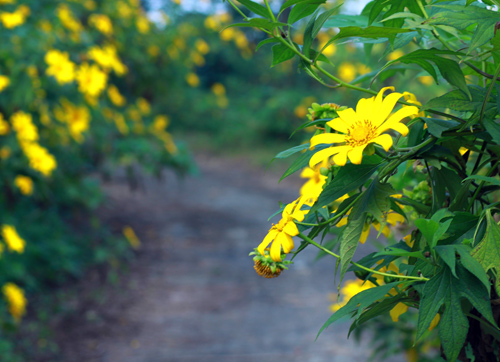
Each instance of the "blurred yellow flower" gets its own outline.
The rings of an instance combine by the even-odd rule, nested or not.
[[[352,63],[348,62],[344,62],[340,64],[338,71],[339,77],[344,81],[348,83],[355,79],[357,73],[356,72],[356,68]]]
[[[317,37],[319,42],[319,50],[323,49],[322,54],[323,53],[326,57],[332,56],[335,54],[337,49],[334,43],[331,43],[328,47],[324,49],[323,48],[328,42],[331,38],[332,36],[324,32],[320,32]]]
[[[302,118],[306,116],[307,114],[307,107],[306,107],[303,105],[299,105],[294,109],[294,113],[298,118]]]
[[[56,8],[56,13],[57,15],[64,27],[71,31],[76,32],[80,32],[83,28],[79,20],[74,17],[73,14],[69,8],[66,4],[61,4]]]
[[[390,315],[393,322],[398,322],[399,320],[400,315],[401,315],[407,312],[408,308],[408,305],[405,304],[400,302],[392,309],[391,308]]]
[[[168,126],[170,122],[170,120],[168,116],[164,115],[157,115],[154,119],[153,123],[151,126],[152,130],[155,131],[160,132],[165,130]]]
[[[152,46],[148,47],[148,54],[152,56],[153,57],[157,57],[160,53],[160,48],[156,45],[150,45]]]
[[[11,225],[2,225],[2,236],[9,250],[19,253],[23,253],[25,248],[25,241],[21,238],[17,232],[15,227]]]
[[[27,301],[24,295],[24,291],[16,285],[12,283],[6,283],[2,288],[3,293],[8,304],[8,308],[10,313],[17,322],[19,322],[22,316],[25,314],[26,310]]]
[[[129,134],[129,128],[127,124],[123,115],[121,114],[115,114],[114,121],[115,125],[120,133],[123,135],[125,135]]]
[[[91,11],[95,10],[97,6],[95,2],[96,1],[90,0],[85,0],[84,2],[84,6],[87,10]]]
[[[91,14],[89,17],[88,21],[89,25],[93,26],[95,28],[103,34],[108,36],[112,34],[113,32],[113,26],[111,20],[107,15],[99,14]]]
[[[31,114],[26,113],[22,111],[18,111],[11,116],[10,121],[11,119],[12,128],[16,131],[18,139],[20,143],[27,142],[34,142],[38,140],[38,131],[36,127],[33,123]]]
[[[204,54],[204,55],[209,53],[210,49],[210,47],[207,42],[200,38],[196,40],[195,44],[195,48],[199,53]]]
[[[49,153],[47,149],[35,142],[26,142],[21,145],[23,150],[29,161],[30,167],[46,176],[50,176],[53,170],[57,167],[57,163],[55,157]]]
[[[195,73],[191,72],[186,75],[186,82],[192,87],[198,87],[200,83],[200,79],[199,78]]]
[[[357,71],[359,74],[363,75],[367,73],[371,72],[371,68],[368,66],[364,64],[358,64]]]
[[[111,84],[108,88],[107,92],[108,96],[111,101],[115,106],[120,107],[124,106],[126,104],[126,100],[124,96],[121,95],[117,87],[116,86]]]
[[[18,187],[22,194],[27,195],[31,195],[33,192],[33,180],[29,177],[21,175],[19,175],[15,177],[14,182],[15,186]]]
[[[406,54],[400,49],[394,51],[389,54],[388,53],[387,59],[390,61],[395,60],[401,57]]]
[[[192,59],[194,64],[200,67],[204,65],[205,63],[205,58],[200,54],[196,52],[192,52],[191,55],[191,59]]]
[[[123,230],[123,233],[129,243],[132,247],[132,248],[137,249],[140,247],[141,243],[139,239],[132,228],[130,226],[126,226]]]
[[[149,115],[151,112],[151,107],[149,102],[145,99],[141,97],[137,99],[136,103],[140,111],[143,115]]]
[[[10,155],[11,151],[9,147],[7,146],[3,146],[5,147],[0,148],[0,158],[3,159],[7,159]]]
[[[0,135],[3,135],[1,136],[8,134],[10,131],[10,126],[8,122],[4,119],[3,114],[0,113]]]
[[[0,0],[0,4],[4,5],[5,4],[14,4],[16,0]]]
[[[405,101],[418,107],[422,107],[422,105],[417,99],[415,95],[409,92],[403,92],[403,94]],[[415,114],[408,116],[411,118],[421,117],[425,117],[425,112],[422,111]],[[405,105],[402,106],[405,107]]]
[[[432,85],[434,82],[434,78],[431,76],[421,76],[417,78],[423,85]]]
[[[56,107],[54,110],[54,114],[57,120],[67,124],[70,133],[74,140],[78,142],[83,142],[83,133],[88,130],[90,121],[90,114],[88,108],[84,106],[77,106],[65,99],[61,99],[61,107]]]
[[[97,62],[104,70],[109,72],[111,69],[118,75],[122,75],[127,72],[127,68],[120,60],[115,47],[111,45],[107,45],[102,47],[97,46],[91,47],[87,53],[89,58]]]
[[[25,18],[29,15],[29,8],[23,4],[22,6],[18,7],[16,11],[11,13],[9,12],[0,12],[0,20],[5,28],[10,29],[14,28],[21,25],[25,22]]]
[[[149,32],[150,28],[150,23],[148,19],[144,16],[140,15],[142,16],[139,16],[136,22],[136,26],[139,32],[143,34],[145,34]]]
[[[107,74],[100,69],[96,64],[89,65],[88,63],[82,63],[78,69],[76,73],[76,79],[78,83],[80,92],[91,97],[98,97],[102,91],[106,88],[107,78]]]
[[[235,29],[233,28],[227,28],[220,32],[220,36],[221,40],[225,41],[229,41],[233,39],[235,34]]]
[[[69,54],[66,52],[62,52],[58,50],[49,50],[45,56],[45,61],[49,66],[46,71],[46,74],[54,77],[59,84],[64,84],[72,82],[75,78],[75,69],[76,65],[69,60]]]
[[[341,298],[337,302],[330,306],[331,311],[335,312],[345,305],[346,305],[349,300],[357,294],[365,290],[375,287],[375,284],[367,280],[366,282],[359,279],[353,280],[347,280],[341,288],[340,291]]]
[[[219,83],[214,83],[211,88],[211,91],[217,96],[222,96],[226,94],[226,90],[223,84]]]

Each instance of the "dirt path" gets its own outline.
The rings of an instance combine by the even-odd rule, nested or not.
[[[253,269],[252,259],[247,255],[264,237],[270,225],[265,219],[277,209],[279,200],[289,202],[295,198],[301,181],[294,179],[278,185],[278,176],[246,165],[236,160],[222,160],[200,155],[197,159],[201,169],[201,177],[180,181],[170,173],[161,182],[147,178],[144,182],[147,193],[131,192],[125,184],[115,183],[108,187],[110,200],[106,207],[114,222],[132,225],[144,243],[122,288],[109,298],[105,310],[95,323],[87,316],[82,324],[65,332],[64,361],[133,362],[194,361],[198,362],[253,361],[366,361],[369,353],[346,338],[348,325],[330,327],[315,344],[316,333],[324,321],[330,316],[328,294],[335,290],[333,262],[325,259],[314,264],[315,250],[306,250],[291,268],[278,278],[269,280],[259,277]]]

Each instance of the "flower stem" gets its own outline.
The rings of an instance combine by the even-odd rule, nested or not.
[[[430,278],[412,276],[408,276],[391,274],[378,271],[364,266],[355,262],[350,261],[350,263],[359,268],[374,274],[402,279],[414,280],[423,281],[428,281]],[[298,236],[307,242],[315,246],[326,253],[331,255],[340,260],[340,256],[319,244],[314,241],[305,235],[299,232]]]

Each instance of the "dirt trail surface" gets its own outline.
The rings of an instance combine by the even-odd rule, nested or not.
[[[316,251],[311,248],[306,249],[293,265],[278,278],[264,279],[255,273],[249,252],[262,240],[271,224],[265,220],[278,208],[278,201],[291,202],[296,196],[301,182],[297,178],[278,184],[278,174],[252,167],[241,161],[198,156],[197,161],[201,170],[200,177],[181,180],[169,172],[163,180],[143,179],[146,192],[131,192],[125,183],[113,183],[106,188],[110,199],[105,209],[110,221],[131,225],[142,241],[142,246],[120,291],[110,298],[100,324],[86,322],[65,330],[64,361],[133,362],[192,361],[200,362],[293,361],[368,361],[369,351],[346,339],[348,324],[331,326],[314,342],[318,330],[330,315],[328,294],[335,291],[333,262],[330,258],[314,262]]]

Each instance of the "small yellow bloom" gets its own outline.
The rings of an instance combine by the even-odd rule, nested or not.
[[[387,57],[388,60],[391,61],[395,60],[403,56],[404,56],[405,53],[400,49],[398,49],[390,53]]]
[[[77,18],[75,18],[73,14],[69,8],[66,4],[61,4],[57,7],[56,12],[58,17],[64,27],[71,31],[76,32],[80,32],[83,28],[81,24]]]
[[[144,16],[140,16],[137,20],[136,22],[136,26],[139,32],[143,34],[145,34],[149,32],[150,28],[150,23],[148,19]]]
[[[2,114],[0,112],[0,135],[2,136],[8,134],[10,131],[10,126],[6,120],[4,119]]]
[[[363,151],[370,143],[380,144],[387,152],[393,144],[393,138],[388,134],[382,134],[391,129],[395,130],[405,136],[409,131],[407,126],[401,122],[402,119],[418,112],[418,108],[414,106],[405,107],[390,115],[396,103],[404,95],[394,92],[383,98],[383,93],[388,89],[395,89],[391,87],[386,87],[381,90],[376,97],[360,100],[355,110],[351,108],[337,112],[339,116],[326,124],[339,133],[325,133],[314,136],[311,140],[311,148],[319,144],[337,144],[314,154],[310,161],[310,167],[314,167],[318,163],[333,156],[333,161],[338,165],[342,166],[346,164],[348,158],[354,164],[361,164]]]
[[[400,302],[392,309],[391,308],[390,315],[393,322],[398,322],[400,315],[401,315],[407,312],[408,308],[408,305],[405,304]]]
[[[262,256],[265,250],[271,242],[270,253],[271,258],[276,262],[281,261],[281,251],[282,247],[285,254],[289,254],[294,247],[294,245],[292,237],[298,235],[299,231],[294,221],[303,221],[306,211],[299,210],[303,204],[300,199],[297,200],[289,204],[284,208],[281,219],[278,224],[272,226],[267,235],[258,247],[258,250]]]
[[[126,100],[124,96],[121,95],[117,87],[113,85],[110,85],[107,92],[108,96],[111,101],[115,106],[120,107],[124,106],[126,104]]]
[[[14,184],[18,187],[22,194],[27,195],[31,195],[33,192],[33,180],[29,177],[21,175],[18,175],[14,180]]]
[[[2,236],[7,246],[10,251],[14,251],[18,253],[23,253],[25,246],[25,242],[18,234],[14,226],[10,225],[2,225]]]
[[[132,228],[130,226],[126,226],[123,230],[123,233],[126,238],[131,246],[133,247],[131,248],[137,249],[140,247],[141,243],[139,239]]]
[[[95,28],[103,34],[108,36],[112,34],[113,32],[113,25],[110,18],[106,15],[100,14],[91,14],[89,17],[88,21],[89,25],[93,26]]]
[[[87,107],[83,106],[77,106],[73,104],[65,99],[61,99],[61,107],[55,107],[54,114],[59,121],[67,124],[69,130],[72,137],[78,142],[83,142],[83,133],[88,130],[90,121],[90,113]]]
[[[10,156],[11,152],[10,148],[7,146],[3,146],[5,147],[0,148],[0,158],[2,159],[6,159]]]
[[[25,7],[19,7],[16,11],[11,13],[9,12],[1,12],[0,15],[0,21],[3,25],[5,28],[10,29],[14,28],[23,24],[27,15],[26,12],[26,8],[27,8],[29,12],[29,8]]]
[[[79,68],[76,74],[76,79],[78,83],[80,92],[91,97],[98,97],[102,91],[106,88],[106,85],[108,77],[106,73],[101,70],[96,64],[89,65],[88,63],[83,63]]]
[[[423,85],[432,85],[434,82],[434,78],[431,76],[421,76],[417,78]]]
[[[55,157],[45,148],[35,142],[25,142],[20,144],[24,153],[29,161],[29,166],[33,169],[40,172],[45,176],[50,176],[53,170],[57,167],[57,163]]]
[[[145,115],[149,115],[151,112],[151,106],[149,102],[145,99],[141,97],[142,98],[138,98],[136,102],[137,106],[142,114]]]
[[[49,66],[46,71],[47,75],[55,77],[59,84],[64,84],[72,82],[75,78],[75,69],[76,65],[69,60],[69,54],[66,52],[61,52],[57,50],[49,50],[45,56],[45,61]]]
[[[208,54],[210,50],[210,47],[207,42],[200,38],[196,40],[195,45],[195,49],[200,53],[204,55]]]
[[[33,123],[31,114],[26,113],[22,111],[18,111],[12,115],[10,119],[12,124],[12,128],[16,131],[18,139],[20,143],[27,142],[33,142],[38,140],[38,131],[36,127]]]
[[[159,132],[164,131],[168,126],[170,122],[170,120],[168,116],[164,115],[157,115],[154,120],[152,126],[151,124],[152,130]]]
[[[199,78],[195,73],[191,72],[187,74],[186,78],[186,82],[192,87],[198,87],[200,83],[200,79]]]
[[[352,63],[348,62],[343,62],[339,67],[338,73],[340,78],[344,81],[348,83],[355,79],[357,73],[356,72],[356,68]]]
[[[222,96],[226,94],[226,90],[224,86],[220,83],[214,83],[211,88],[211,91],[217,96]]]
[[[0,75],[0,92],[2,92],[5,88],[9,86],[10,82],[10,78],[4,75]]]
[[[349,300],[357,294],[365,290],[375,287],[375,284],[367,280],[366,282],[359,279],[353,280],[347,280],[341,288],[340,293],[341,298],[333,304],[330,308],[332,312],[335,312],[347,304]]]
[[[25,314],[26,310],[27,301],[24,295],[24,291],[16,285],[12,283],[6,283],[2,288],[3,293],[6,300],[8,304],[9,311],[16,321],[19,322],[22,316]]]

